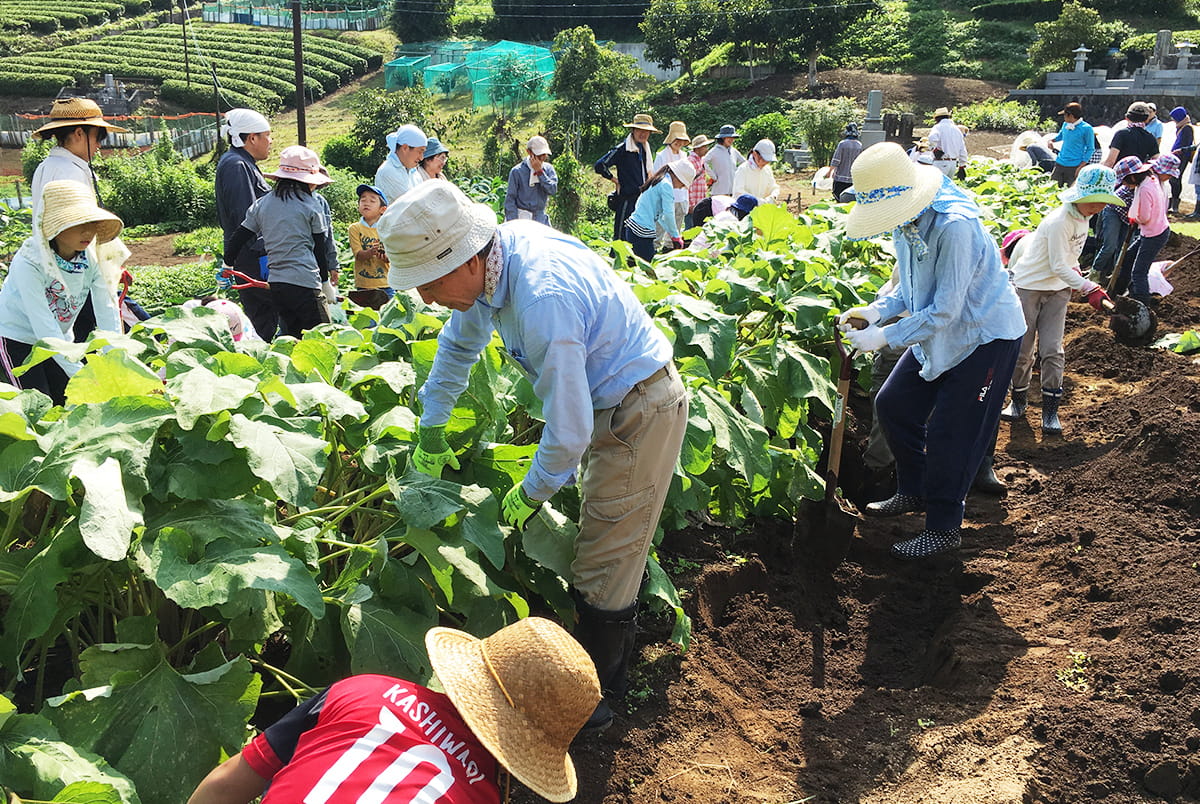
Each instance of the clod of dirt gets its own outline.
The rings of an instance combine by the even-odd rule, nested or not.
[[[1151,792],[1166,797],[1173,797],[1183,791],[1182,779],[1178,765],[1173,761],[1165,761],[1153,765],[1146,773],[1143,780],[1143,785]]]

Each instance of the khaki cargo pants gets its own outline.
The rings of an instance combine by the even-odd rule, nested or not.
[[[648,554],[680,452],[687,423],[688,397],[673,363],[633,387],[617,407],[595,411],[592,441],[582,461],[580,531],[576,541],[576,555],[572,566],[573,584],[588,604],[601,610],[614,611],[629,607],[637,598]]]

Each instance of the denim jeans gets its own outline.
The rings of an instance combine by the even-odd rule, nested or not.
[[[1092,264],[1093,269],[1103,276],[1108,276],[1112,271],[1123,240],[1128,229],[1128,224],[1124,222],[1124,214],[1111,207],[1105,207],[1100,214],[1097,226],[1097,235],[1100,245]]]
[[[1128,287],[1130,296],[1148,296],[1150,292],[1148,278],[1150,266],[1170,236],[1170,228],[1152,237],[1137,236],[1128,249],[1121,271],[1116,290],[1120,293]]]

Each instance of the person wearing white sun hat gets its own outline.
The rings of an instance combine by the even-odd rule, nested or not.
[[[762,139],[756,144],[746,160],[737,170],[734,176],[732,193],[734,197],[744,194],[754,195],[762,203],[775,204],[778,198],[780,188],[773,176],[771,165],[776,159],[776,146],[770,139]]]
[[[683,248],[683,242],[676,212],[675,192],[681,189],[685,190],[695,177],[695,168],[685,159],[668,163],[659,168],[643,188],[637,199],[633,212],[625,222],[623,239],[630,243],[634,254],[648,261],[654,256],[656,232],[662,230],[675,248]]]
[[[876,410],[896,460],[897,492],[889,499],[867,505],[866,514],[882,517],[925,511],[925,528],[918,536],[893,545],[893,555],[912,560],[959,546],[965,497],[996,428],[1025,328],[1023,311],[1001,263],[997,246],[982,224],[980,210],[971,197],[934,167],[913,163],[898,144],[883,143],[864,149],[851,170],[858,200],[846,219],[846,234],[852,239],[868,239],[891,231],[897,260],[897,289],[864,307],[848,309],[837,318],[846,338],[859,351],[874,351],[886,346],[908,348],[876,396]],[[882,328],[878,323],[909,313]]]
[[[425,648],[444,694],[397,676],[359,674],[339,681],[302,703],[248,743],[243,750],[209,773],[189,798],[189,804],[245,804],[261,796],[263,804],[291,804],[295,802],[437,802],[441,804],[496,804],[507,799],[507,781],[500,778],[503,769],[543,799],[553,802],[570,802],[578,792],[577,772],[567,749],[602,696],[595,669],[585,650],[559,625],[542,618],[528,616],[482,639],[452,628],[434,627],[425,634]]]
[[[436,356],[418,397],[423,409],[410,466],[435,477],[460,464],[445,435],[458,397],[466,388],[473,365],[498,331],[507,354],[524,372],[541,402],[545,424],[538,448],[523,479],[502,497],[501,520],[519,531],[558,490],[578,476],[580,521],[570,579],[579,620],[574,633],[594,661],[606,697],[585,728],[601,729],[613,721],[611,705],[624,697],[637,627],[638,596],[649,550],[671,482],[687,423],[688,396],[675,367],[672,347],[625,282],[608,263],[579,240],[533,221],[517,220],[499,224],[490,206],[473,202],[450,182],[427,182],[389,206],[377,227],[391,266],[389,281],[397,292],[415,288],[424,300],[454,310],[439,334]]]

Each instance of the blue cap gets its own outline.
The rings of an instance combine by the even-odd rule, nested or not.
[[[427,159],[440,154],[449,152],[449,149],[445,146],[435,137],[429,137],[426,144],[422,159]]]
[[[382,201],[383,205],[387,206],[389,202],[385,194],[381,189],[374,185],[364,183],[358,185],[356,189],[356,194],[359,198],[365,192],[372,192],[378,195]]]
[[[729,137],[737,137],[736,131],[733,125],[726,124],[721,127],[717,135],[716,139],[720,140]]]
[[[1170,111],[1171,118],[1177,123],[1188,117],[1188,113],[1186,109],[1180,105]]]
[[[758,197],[751,194],[742,194],[737,197],[730,207],[747,214],[751,212],[759,203]]]

